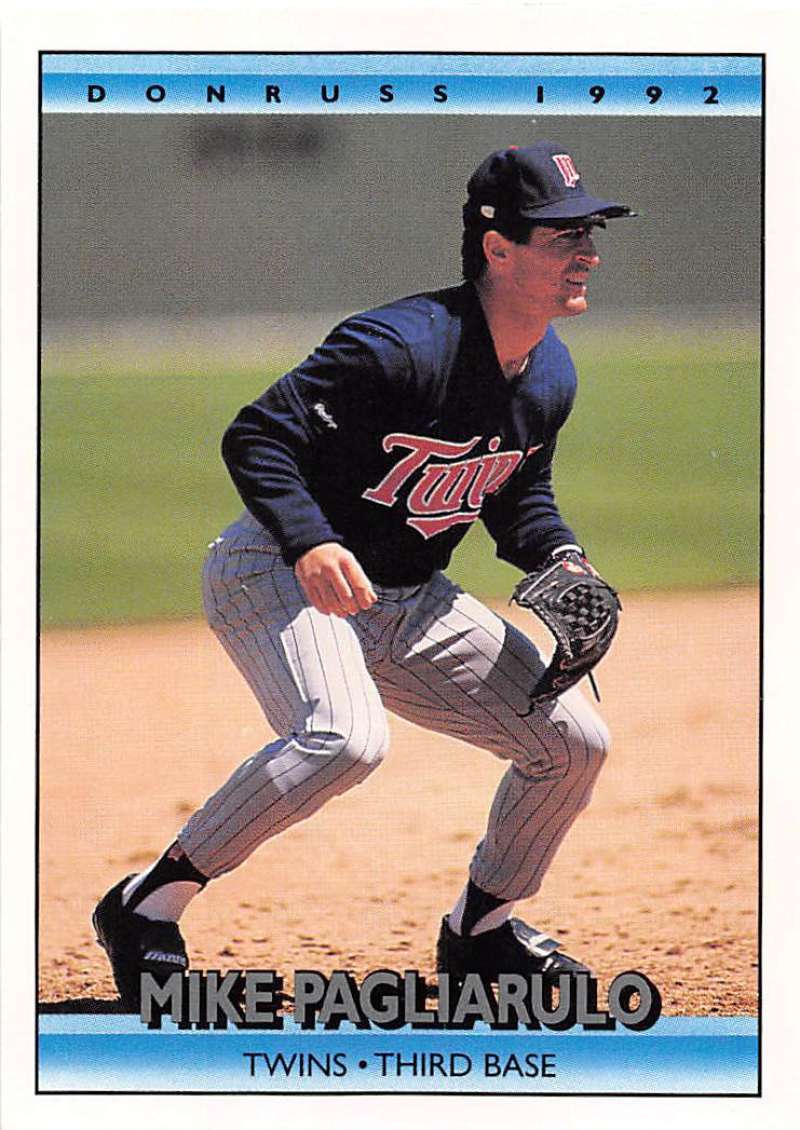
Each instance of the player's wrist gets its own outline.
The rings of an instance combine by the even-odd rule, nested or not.
[[[310,546],[305,549],[295,558],[294,565],[295,568],[305,560],[321,552],[327,551],[331,549],[340,549],[344,548],[340,542],[333,539],[328,539]]]
[[[554,558],[569,552],[577,552],[580,556],[585,557],[586,555],[584,548],[576,543],[565,543],[554,548],[550,553],[550,557]]]

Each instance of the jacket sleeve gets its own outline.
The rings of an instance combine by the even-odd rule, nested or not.
[[[369,428],[374,409],[386,399],[387,371],[404,367],[405,351],[401,341],[393,339],[390,332],[352,320],[337,327],[309,358],[270,387],[262,396],[242,409],[223,435],[222,455],[232,479],[247,509],[276,536],[288,564],[294,564],[307,550],[326,542],[344,543],[344,538],[332,525],[313,494],[320,446],[333,442],[342,434],[357,447],[357,437]]]
[[[485,525],[497,546],[497,556],[527,572],[540,565],[557,546],[577,543],[576,536],[562,518],[555,500],[552,483],[552,463],[556,445],[555,437],[527,461],[522,470],[496,495],[489,496],[484,503],[481,515]]]
[[[222,455],[232,479],[247,509],[276,536],[286,560],[293,565],[308,549],[325,542],[341,542],[342,538],[332,528],[307,489],[307,478],[313,445],[307,424],[293,403],[287,387],[278,382],[253,403],[243,408],[223,436]]]

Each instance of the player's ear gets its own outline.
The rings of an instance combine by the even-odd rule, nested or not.
[[[508,250],[510,241],[494,229],[484,232],[482,244],[485,257],[490,269],[503,269],[508,259]]]

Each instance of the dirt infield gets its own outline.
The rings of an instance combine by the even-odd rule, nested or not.
[[[624,969],[641,969],[660,986],[666,1014],[752,1014],[757,1010],[758,710],[758,599],[754,589],[695,594],[628,596],[618,641],[599,671],[604,715],[612,730],[613,748],[590,805],[566,840],[537,898],[518,905],[521,915],[562,937],[569,951],[592,964],[603,982]],[[40,913],[40,997],[65,1009],[89,1008],[116,996],[104,955],[94,943],[89,918],[94,902],[112,882],[150,862],[190,814],[238,763],[272,737],[245,685],[204,624],[48,632],[42,639]],[[194,901],[183,920],[192,962],[200,968],[274,968],[288,977],[295,968],[350,969],[358,977],[379,966],[433,973],[433,946],[440,918],[460,892],[473,844],[481,836],[490,798],[504,766],[490,755],[392,719],[392,748],[384,766],[363,785],[270,843]],[[529,629],[530,619],[511,617]]]

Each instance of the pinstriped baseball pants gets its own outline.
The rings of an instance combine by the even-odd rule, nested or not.
[[[588,801],[608,748],[608,731],[577,689],[527,715],[528,693],[544,666],[532,641],[439,573],[421,587],[375,588],[379,601],[370,609],[344,619],[323,615],[309,605],[273,538],[247,513],[213,543],[204,568],[204,600],[210,625],[256,696],[271,727],[280,737],[251,756],[184,826],[177,838],[191,861],[205,875],[215,878],[242,863],[262,842],[307,817],[333,797],[360,783],[378,766],[389,745],[385,708],[427,729],[459,738],[510,762],[494,797],[485,834],[475,850],[469,873],[476,885],[502,899],[520,899],[534,894],[568,829]]]

